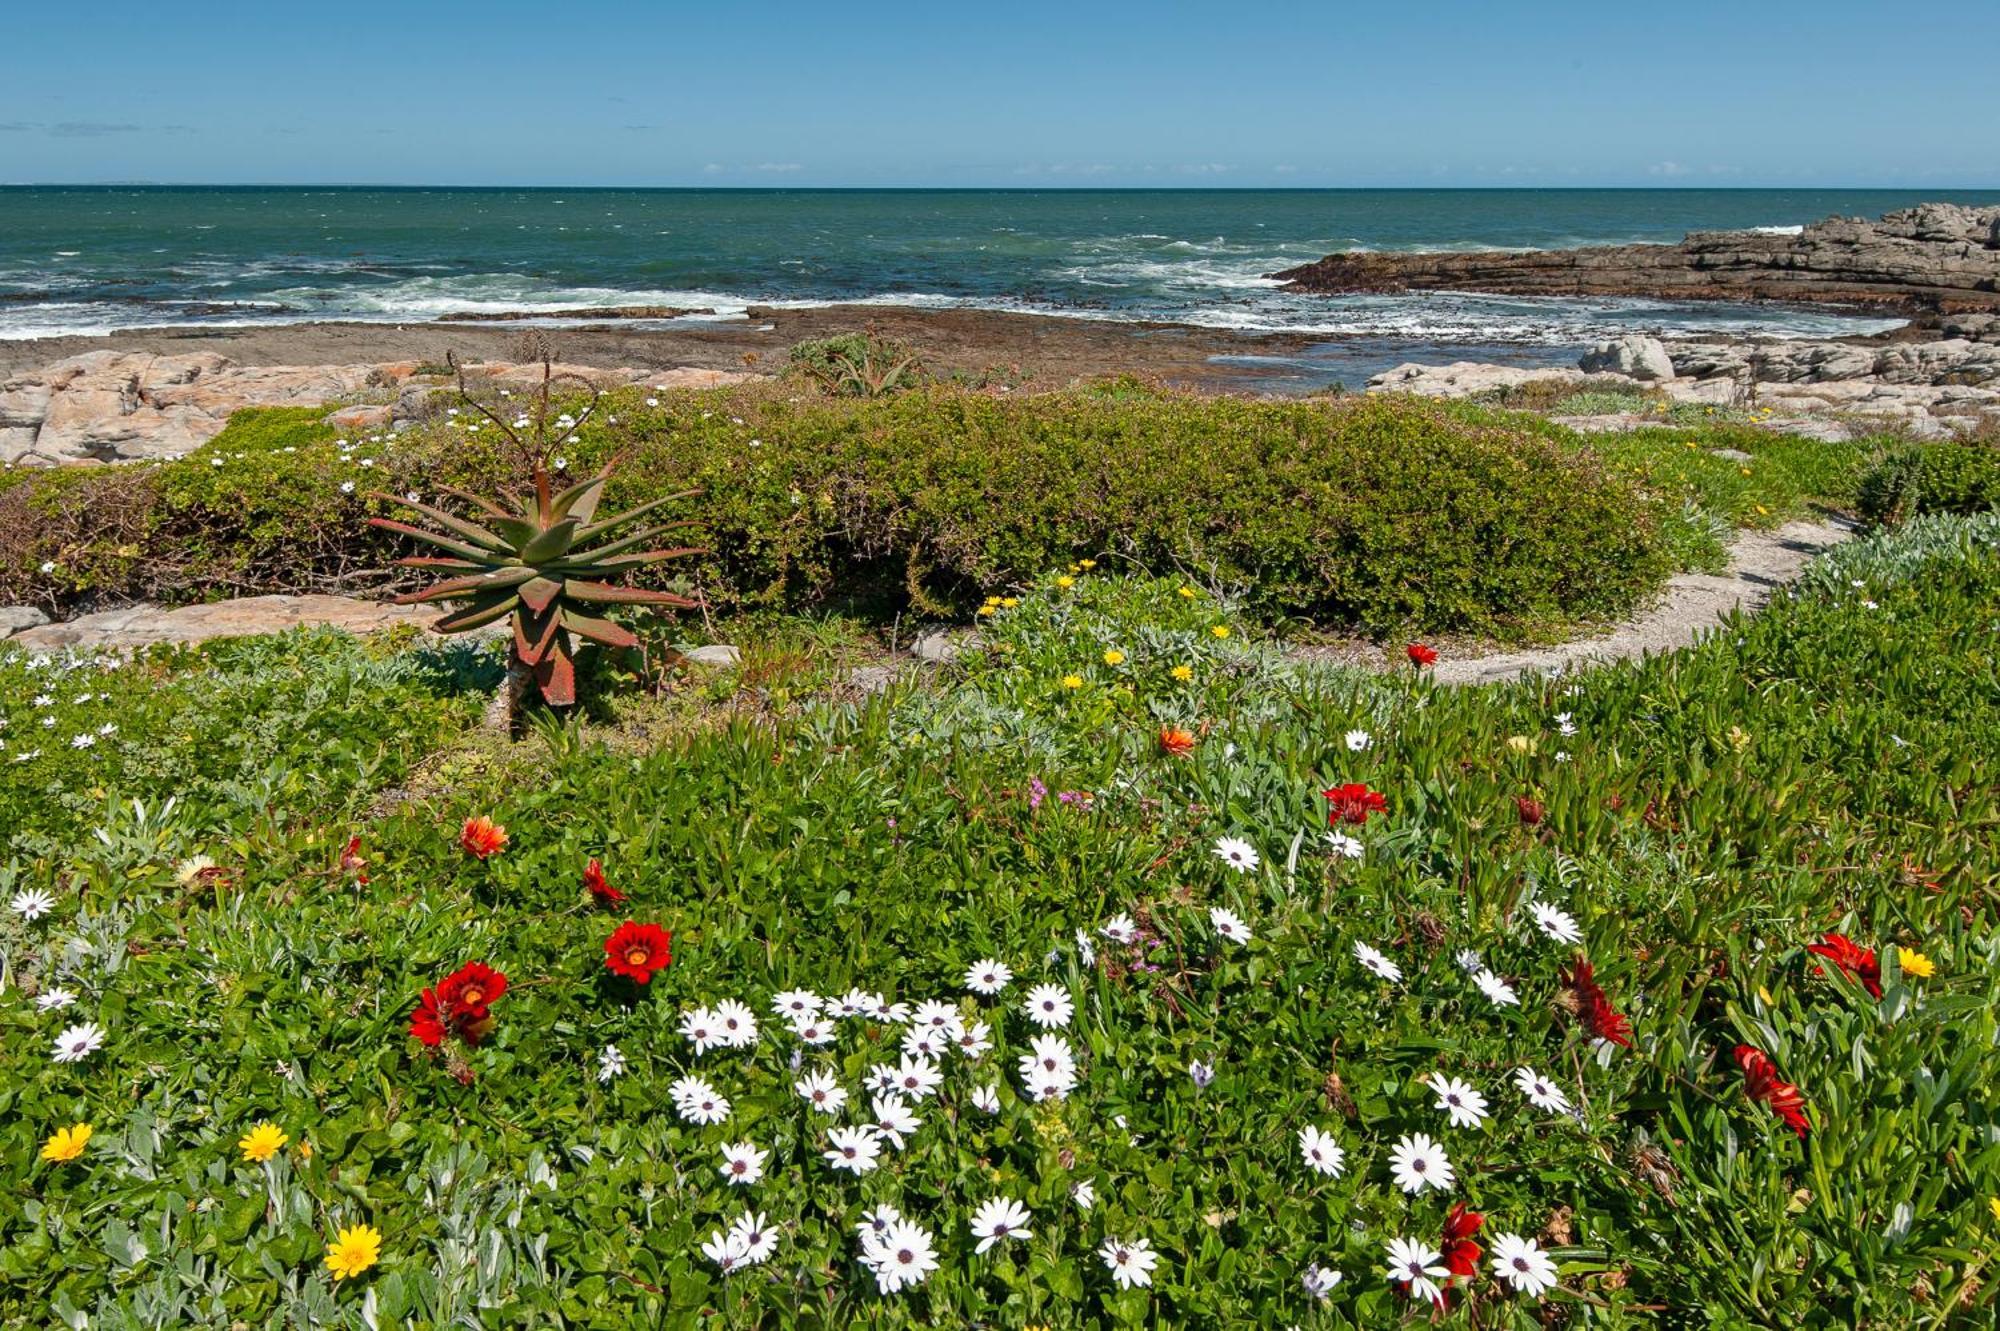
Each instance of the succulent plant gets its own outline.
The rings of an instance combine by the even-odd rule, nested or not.
[[[531,448],[507,423],[460,391],[526,452],[534,479],[531,497],[508,496],[506,506],[456,489],[447,492],[480,510],[477,522],[412,499],[378,493],[375,497],[413,509],[444,530],[439,531],[384,517],[371,517],[371,525],[417,538],[448,553],[443,556],[413,556],[396,561],[403,566],[448,571],[456,575],[395,599],[398,604],[444,601],[465,602],[433,625],[441,633],[465,632],[512,617],[512,671],[531,676],[548,704],[565,707],[576,702],[572,634],[614,649],[639,646],[638,637],[596,610],[619,604],[691,609],[696,602],[671,593],[620,585],[610,580],[641,567],[700,551],[697,547],[643,548],[662,533],[691,525],[693,519],[645,526],[616,535],[664,505],[697,493],[692,490],[659,498],[612,517],[598,519],[595,514],[617,460],[587,480],[555,493],[547,463],[550,439],[545,424],[551,375],[545,362],[536,446]]]

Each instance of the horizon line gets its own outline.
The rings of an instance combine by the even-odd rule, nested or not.
[[[2000,193],[2000,184],[1861,185],[1632,183],[1595,185],[1563,184],[1426,184],[1319,185],[1248,184],[1166,185],[1057,184],[949,185],[604,184],[321,181],[310,182],[236,181],[95,180],[91,181],[0,181],[3,190],[54,189],[371,190],[487,190],[809,193],[838,192],[989,193],[1223,193],[1436,192],[1856,192],[1921,194],[1928,191]]]

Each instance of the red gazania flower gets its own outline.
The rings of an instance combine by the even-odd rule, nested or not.
[[[436,990],[438,1001],[447,1018],[455,1021],[463,1017],[484,1018],[492,1002],[507,992],[508,983],[506,975],[481,962],[469,962],[441,981]]]
[[[427,1046],[435,1048],[441,1045],[447,1033],[447,1028],[438,1004],[435,989],[426,988],[422,993],[418,1007],[412,1013],[410,1019],[410,1034]]]
[[[598,859],[592,857],[584,870],[583,885],[595,902],[602,904],[616,904],[626,900],[626,894],[608,884]]]
[[[1349,783],[1324,790],[1322,794],[1329,802],[1328,820],[1331,827],[1343,824],[1364,825],[1372,814],[1386,813],[1386,800],[1383,795],[1371,789],[1364,783]]]
[[[1630,1020],[1615,1010],[1605,993],[1595,982],[1593,964],[1579,955],[1574,967],[1564,973],[1564,981],[1572,990],[1577,1000],[1579,1013],[1587,1029],[1593,1036],[1628,1048],[1632,1046]]]
[[[607,969],[643,984],[648,983],[654,972],[666,968],[671,962],[670,944],[671,933],[653,924],[641,924],[628,920],[613,932],[604,945]]]
[[[467,818],[461,829],[460,846],[468,854],[480,860],[484,860],[501,851],[508,843],[509,839],[504,827],[495,823],[490,817],[481,815]]]
[[[1159,736],[1159,742],[1162,752],[1171,757],[1184,756],[1192,752],[1196,746],[1196,737],[1189,731],[1177,727],[1169,726],[1161,729]]]
[[[356,834],[350,838],[338,861],[339,867],[342,871],[353,875],[357,883],[364,886],[370,882],[366,869],[367,862],[359,853],[362,839]]]
[[[1482,1247],[1472,1239],[1483,1227],[1484,1214],[1469,1211],[1462,1201],[1453,1206],[1446,1219],[1440,1243],[1444,1262],[1454,1277],[1471,1280],[1477,1277]]]
[[[1809,945],[1807,950],[1831,961],[1853,980],[1861,984],[1876,999],[1881,999],[1880,966],[1874,950],[1859,945],[1840,933],[1827,932],[1820,943]],[[1821,968],[1815,967],[1815,973],[1822,973]]]
[[[1438,658],[1436,650],[1424,644],[1414,642],[1407,645],[1406,654],[1411,663],[1419,669],[1434,665]]]
[[[1745,1078],[1745,1094],[1753,1101],[1765,1104],[1803,1140],[1810,1133],[1810,1122],[1806,1112],[1802,1093],[1797,1085],[1778,1079],[1774,1066],[1768,1056],[1753,1046],[1739,1045],[1734,1048],[1734,1057]]]
[[[1524,796],[1516,796],[1515,801],[1520,822],[1527,826],[1539,825],[1545,816],[1545,807],[1540,801]]]

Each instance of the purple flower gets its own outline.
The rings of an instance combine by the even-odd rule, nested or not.
[[[1029,801],[1031,810],[1038,810],[1047,795],[1047,788],[1039,778],[1031,778],[1029,785]]]

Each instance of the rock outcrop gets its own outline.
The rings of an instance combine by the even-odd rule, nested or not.
[[[4,640],[10,645],[31,650],[126,651],[162,642],[195,643],[211,639],[281,632],[303,626],[329,626],[360,635],[405,624],[426,628],[441,615],[435,607],[406,606],[327,595],[263,595],[169,610],[144,603],[59,622],[31,624]]]
[[[385,400],[350,404],[330,417],[336,424],[357,431],[383,429],[419,413],[440,380],[418,384],[416,363],[297,366],[243,366],[212,352],[165,356],[108,350],[86,353],[0,382],[0,462],[42,465],[172,458],[187,453],[219,433],[233,411],[250,406],[313,406],[371,397]],[[709,387],[755,377],[741,372],[693,369],[653,370],[560,365],[555,368],[604,388],[640,383],[664,387]],[[467,366],[467,377],[520,391],[540,383],[541,365],[489,362]]]
[[[1752,231],[1696,232],[1675,245],[1649,244],[1519,252],[1431,253],[1343,252],[1272,275],[1300,290],[1325,294],[1446,290],[1556,296],[1634,296],[1670,299],[1759,300],[1874,306],[1897,311],[2000,312],[2000,209],[1932,203],[1888,214],[1876,221],[1835,217],[1805,227],[1797,235]]]

